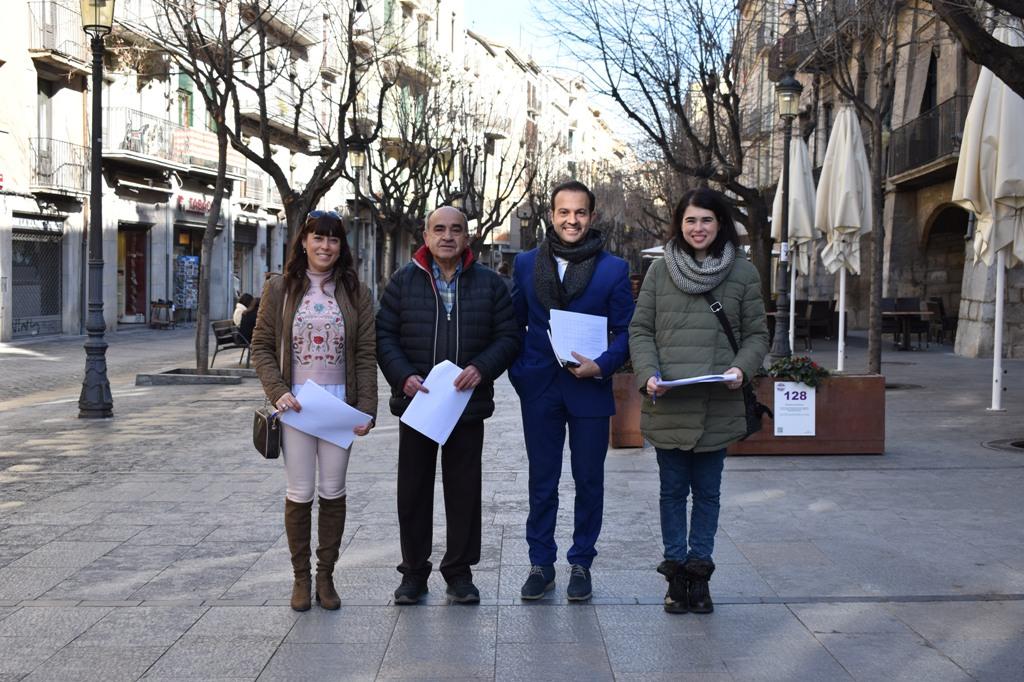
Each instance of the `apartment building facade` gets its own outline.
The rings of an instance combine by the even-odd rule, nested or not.
[[[973,357],[992,354],[995,270],[973,260],[973,218],[951,199],[964,124],[979,72],[939,18],[922,2],[896,4],[892,100],[883,129],[884,207],[883,297],[939,301],[948,331],[955,327],[955,353]],[[781,165],[781,129],[774,113],[773,84],[790,68],[804,85],[803,111],[794,125],[794,134],[806,138],[816,175],[822,163],[836,112],[844,100],[830,82],[828,60],[821,56],[835,30],[854,31],[872,0],[832,0],[818,8],[824,17],[841,17],[849,23],[824,22],[814,36],[792,3],[778,0],[750,0],[740,4],[740,33],[755,36],[762,31],[762,40],[751,40],[743,59],[744,137],[753,155],[748,168],[763,188],[775,186]],[[1018,269],[1009,271],[1004,352],[1010,357],[1024,356],[1024,276]],[[869,262],[861,276],[848,279],[848,307],[852,328],[866,328],[870,291]],[[836,292],[834,277],[826,272],[816,256],[810,276],[798,279],[797,295],[812,300],[831,300]],[[861,244],[862,254],[871,253],[869,236]],[[816,241],[816,252],[820,254],[822,240]]]
[[[301,190],[313,175],[323,149],[343,135],[357,137],[383,118],[383,128],[364,156],[392,149],[398,133],[394,109],[377,110],[383,83],[390,84],[389,101],[414,108],[446,78],[455,78],[475,94],[481,138],[490,155],[546,155],[555,168],[544,181],[614,166],[623,152],[611,126],[589,100],[581,80],[550,74],[523,54],[465,30],[462,0],[380,0],[376,1],[276,0],[264,22],[272,38],[280,76],[259,91],[241,90],[237,113],[247,128],[250,149],[260,149],[259,127],[269,128],[273,159],[287,178],[284,187],[240,151],[228,149],[225,196],[216,220],[211,263],[210,311],[213,319],[228,317],[239,293],[260,293],[266,273],[282,271],[289,236],[281,190]],[[215,124],[205,105],[201,87],[170,58],[173,47],[160,41],[164,7],[155,0],[117,0],[114,32],[106,39],[103,100],[103,300],[108,331],[149,323],[155,304],[174,303],[178,320],[188,320],[196,311],[202,243],[211,212],[217,160]],[[0,84],[10,104],[0,107],[0,341],[39,335],[83,333],[85,312],[90,153],[91,59],[76,3],[66,0],[12,0],[7,20],[0,29]],[[369,163],[351,156],[347,175],[331,185],[317,205],[350,217],[350,242],[361,278],[376,291],[387,274],[382,263],[402,264],[418,242],[408,230],[386,238]],[[530,213],[516,206],[495,230],[484,249],[494,265],[518,252]],[[337,103],[345,96],[348,20],[354,20],[353,49],[361,64],[358,100],[347,121],[337,122]],[[493,188],[495,177],[462,179]],[[400,166],[408,160],[392,153],[389,163]],[[482,172],[496,174],[500,164],[492,163]],[[456,160],[453,177],[464,175]]]

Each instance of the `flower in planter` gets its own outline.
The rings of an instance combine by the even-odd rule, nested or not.
[[[766,372],[768,376],[788,381],[800,382],[812,387],[819,385],[830,375],[829,371],[822,367],[806,356],[790,356],[779,360],[771,365]]]

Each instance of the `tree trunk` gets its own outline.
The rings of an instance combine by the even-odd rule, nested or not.
[[[869,159],[872,188],[873,221],[872,232],[872,265],[869,310],[868,345],[868,373],[881,374],[881,332],[882,320],[880,307],[882,296],[885,234],[884,221],[884,206],[881,129],[881,120],[872,121],[871,132],[872,141],[870,147],[871,158]]]
[[[771,257],[772,245],[771,232],[768,225],[768,209],[767,202],[762,199],[753,201],[747,199],[747,228],[751,251],[751,260],[759,274],[763,299],[767,308],[772,299],[771,282]]]
[[[393,263],[394,241],[394,226],[388,226],[385,230],[384,238],[382,278],[382,286],[386,286],[394,272]]]
[[[217,224],[221,213],[221,207],[226,185],[226,162],[228,143],[227,136],[223,126],[218,126],[217,136],[218,140],[218,151],[217,174],[213,198],[208,216],[201,249],[197,324],[195,341],[197,374],[206,374],[209,368],[210,300],[211,270],[212,256]]]

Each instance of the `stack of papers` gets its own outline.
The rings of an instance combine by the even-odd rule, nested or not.
[[[401,422],[442,445],[446,442],[469,402],[473,390],[458,391],[453,384],[463,369],[446,360],[433,367],[423,383],[430,393],[417,392],[400,419]]]
[[[738,381],[738,375],[734,374],[719,374],[717,375],[705,375],[673,380],[657,380],[657,386],[669,388],[702,383],[731,382]]]
[[[608,332],[607,317],[585,314],[553,309],[550,311],[549,336],[555,356],[561,366],[579,365],[571,353],[575,352],[593,361],[608,350]]]
[[[295,396],[301,405],[301,411],[289,410],[279,413],[281,422],[307,434],[315,436],[346,449],[350,447],[355,437],[353,430],[356,426],[363,426],[372,420],[371,416],[352,407],[311,380],[307,380],[300,388]]]

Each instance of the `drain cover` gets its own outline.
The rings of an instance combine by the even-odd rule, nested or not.
[[[995,450],[1019,453],[1024,452],[1024,439],[1015,438],[1013,439],[1009,439],[990,441],[982,443],[983,447]]]

